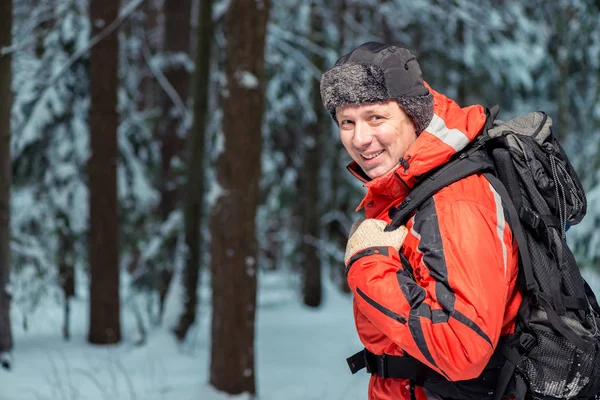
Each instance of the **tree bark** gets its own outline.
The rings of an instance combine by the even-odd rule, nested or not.
[[[555,71],[554,84],[549,87],[550,91],[549,95],[551,99],[556,105],[555,113],[552,118],[553,122],[552,130],[553,134],[560,142],[564,142],[569,129],[570,109],[571,99],[569,95],[568,81],[573,77],[569,74],[569,70],[571,59],[571,50],[574,45],[570,36],[570,27],[574,18],[574,7],[569,3],[557,3],[549,2],[543,4],[543,7],[539,8],[550,24],[555,28],[552,32],[552,36],[548,43],[548,53],[554,64]],[[532,12],[538,11],[538,8],[533,8]]]
[[[176,107],[163,90],[161,94],[161,102],[162,116],[159,122],[157,135],[161,145],[161,173],[159,187],[161,198],[159,208],[161,221],[166,221],[170,215],[177,207],[179,200],[178,195],[180,191],[177,173],[172,167],[172,160],[181,156],[183,148],[183,136],[182,132],[185,116],[176,114]],[[170,61],[164,71],[165,76],[185,105],[187,104],[190,82],[190,75],[182,59],[172,60],[173,54],[186,54],[189,58],[191,35],[191,0],[180,0],[164,2],[165,24],[165,32],[164,41],[166,57]],[[166,296],[174,271],[174,265],[159,265],[161,270],[159,284],[160,317],[162,317]],[[174,236],[166,240],[164,252],[164,259],[166,263],[174,261],[178,237]]]
[[[200,258],[202,246],[200,232],[205,184],[203,163],[205,150],[205,129],[208,111],[208,91],[210,80],[210,58],[212,42],[214,36],[212,18],[213,0],[201,1],[198,10],[199,14],[195,56],[195,69],[193,81],[193,123],[186,140],[186,185],[184,189],[183,207],[184,217],[184,232],[187,251],[184,279],[185,296],[184,301],[184,310],[180,318],[175,334],[179,340],[183,340],[195,319],[198,301],[197,296],[197,288],[199,281]]]
[[[95,344],[111,344],[121,341],[119,282],[119,236],[117,182],[117,166],[118,154],[117,139],[118,117],[117,113],[118,61],[118,42],[117,31],[114,31],[91,49],[90,60],[91,99],[90,106],[90,135],[91,155],[88,162],[90,210],[89,251],[90,273],[90,319],[88,340]],[[118,16],[119,0],[92,0],[90,4],[90,20],[92,28],[91,36],[98,34]]]
[[[558,28],[556,33],[557,37],[557,50],[555,56],[555,60],[558,68],[557,97],[557,116],[553,133],[559,141],[564,142],[568,133],[569,127],[569,117],[570,99],[568,87],[569,76],[569,66],[571,59],[569,55],[572,45],[569,39],[569,27],[572,21],[572,17],[573,13],[571,5],[567,5],[556,15]]]
[[[262,124],[264,108],[264,59],[266,30],[270,4],[269,0],[248,1],[244,0],[231,0],[225,19],[225,72],[227,80],[226,93],[222,96],[224,148],[217,161],[217,181],[223,191],[215,205],[211,215],[212,295],[213,310],[212,317],[212,341],[210,375],[210,383],[217,389],[231,394],[256,393],[254,348],[257,275],[257,241],[255,231],[255,221],[259,198],[259,181],[261,169],[262,135]]]
[[[74,266],[75,258],[75,243],[76,239],[71,229],[69,222],[69,217],[61,211],[55,213],[55,219],[59,222],[59,228],[56,233],[58,240],[58,245],[57,260],[60,285],[63,291],[64,301],[63,337],[66,341],[70,339],[70,317],[71,311],[70,304],[70,300],[75,294],[75,270]]]
[[[460,62],[456,67],[460,79],[457,85],[457,92],[455,100],[459,105],[464,107],[468,104],[467,100],[468,92],[468,88],[469,82],[471,78],[468,73],[468,69],[464,62]],[[456,34],[456,41],[460,44],[462,49],[464,49],[465,39],[465,24],[463,20],[457,21]]]
[[[320,95],[319,82],[313,78],[311,87],[313,104],[316,116],[315,120],[307,127],[305,139],[302,143],[307,143],[304,150],[304,162],[301,201],[302,223],[302,243],[301,247],[303,280],[303,298],[304,304],[310,307],[319,307],[322,299],[322,269],[317,242],[320,236],[319,183],[319,175],[325,142],[322,137],[325,125],[325,117]],[[322,22],[317,5],[313,4],[311,8],[312,41],[319,47],[325,47],[322,26]],[[310,60],[321,70],[325,69],[323,57],[314,54]]]
[[[10,369],[10,359],[9,355],[13,347],[10,317],[10,302],[11,298],[10,287],[11,252],[10,245],[11,230],[10,225],[10,190],[12,181],[10,148],[11,140],[12,76],[11,55],[4,55],[0,54],[0,363],[5,369]],[[12,0],[0,0],[0,50],[5,47],[10,47],[12,43]]]
[[[333,193],[332,194],[330,209],[339,211],[342,215],[349,209],[348,196],[344,196],[344,192],[348,189],[344,187],[344,181],[342,174],[347,173],[345,169],[340,167],[342,160],[342,156],[345,152],[340,140],[338,139],[332,142],[331,151],[333,155],[332,164],[332,174],[331,185]],[[339,32],[338,54],[349,49],[346,49],[347,42],[352,41],[347,38],[348,31],[344,17],[348,12],[348,7],[347,0],[341,0],[339,7],[337,24]],[[347,233],[341,223],[336,219],[329,223],[328,231],[329,239],[335,243],[343,251],[347,241]],[[345,267],[341,261],[331,257],[331,262],[335,271],[334,280],[338,282],[340,290],[344,293],[350,293],[351,291],[347,283]]]

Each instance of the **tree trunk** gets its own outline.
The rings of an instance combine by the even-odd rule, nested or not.
[[[88,162],[90,211],[89,251],[90,273],[90,319],[88,340],[95,344],[111,344],[121,341],[120,320],[119,276],[119,238],[117,180],[117,162],[118,156],[117,137],[118,117],[117,113],[118,61],[118,39],[115,30],[91,49],[90,60],[91,97],[90,104],[90,135],[91,155]],[[92,36],[98,34],[118,16],[119,0],[92,0],[90,6],[90,20],[92,27]]]
[[[317,307],[321,305],[322,293],[321,260],[319,256],[318,245],[320,227],[319,198],[319,175],[325,142],[322,138],[325,125],[324,113],[320,95],[319,82],[313,78],[312,85],[312,99],[316,116],[315,120],[307,127],[305,139],[302,143],[307,143],[304,150],[304,167],[302,171],[303,177],[302,181],[303,185],[301,197],[302,227],[302,243],[301,247],[303,279],[303,296],[304,304],[310,307]],[[322,26],[322,22],[317,5],[313,4],[311,8],[312,41],[319,47],[325,47]],[[310,60],[320,69],[324,70],[324,61],[321,56],[313,55]]]
[[[454,100],[461,106],[465,106],[468,104],[467,99],[467,95],[469,82],[471,78],[468,73],[468,68],[464,62],[460,62],[456,67],[457,71],[458,71],[459,81],[457,85],[457,92],[456,96]],[[460,44],[462,49],[466,48],[465,47],[465,24],[463,20],[457,21],[456,36],[456,41]]]
[[[195,321],[197,306],[197,288],[199,281],[201,246],[200,230],[203,204],[204,185],[204,171],[203,164],[205,149],[205,131],[208,109],[208,91],[210,79],[210,58],[212,41],[214,36],[212,18],[212,0],[202,1],[198,9],[199,14],[198,23],[198,37],[196,41],[195,60],[195,69],[193,83],[193,122],[186,141],[187,152],[186,159],[187,176],[183,202],[185,243],[187,248],[186,262],[184,274],[184,286],[185,292],[184,309],[174,333],[180,341],[184,339],[190,327]]]
[[[162,116],[159,122],[157,135],[161,144],[161,163],[162,167],[159,185],[161,199],[159,207],[161,220],[166,221],[178,205],[178,195],[180,188],[177,184],[179,178],[172,167],[172,159],[181,157],[183,147],[183,132],[184,116],[177,113],[177,108],[163,90],[161,94],[161,102]],[[165,34],[164,39],[165,51],[168,62],[164,72],[165,76],[180,97],[183,103],[187,104],[190,82],[190,75],[186,68],[185,62],[180,58],[173,60],[173,56],[177,54],[190,56],[191,26],[190,19],[191,5],[191,0],[180,0],[164,2],[165,20]],[[160,314],[161,318],[167,293],[174,271],[174,265],[160,265],[162,279],[159,280]],[[175,260],[176,255],[177,237],[173,236],[166,240],[164,254],[164,259],[167,263]]]
[[[332,193],[331,204],[330,209],[339,211],[342,214],[346,213],[349,208],[348,197],[343,194],[345,193],[343,174],[347,173],[345,169],[341,168],[342,156],[345,152],[340,140],[337,137],[331,144],[331,151],[333,155],[332,164],[332,177],[331,181]],[[348,50],[346,47],[348,30],[344,18],[348,11],[348,7],[347,0],[341,0],[339,7],[337,24],[339,33],[338,53]],[[344,250],[347,240],[347,232],[339,221],[336,219],[329,223],[328,232],[329,240],[336,244],[338,248]],[[339,284],[340,290],[345,293],[350,293],[351,291],[347,283],[345,271],[345,267],[342,260],[331,258],[331,262],[333,266],[334,278]]]
[[[557,114],[556,125],[553,131],[559,141],[564,142],[568,133],[569,125],[569,117],[570,99],[568,87],[568,82],[570,77],[569,72],[569,67],[570,59],[569,55],[571,47],[569,40],[569,25],[571,22],[571,6],[567,5],[567,9],[557,15],[558,21],[557,29],[558,41],[556,60],[558,68],[557,97]]]
[[[10,141],[11,135],[12,81],[11,54],[5,55],[0,54],[0,363],[6,370],[10,368],[10,355],[13,345],[10,318],[10,302],[11,298],[10,287],[10,274],[11,262],[10,239],[11,234],[10,225],[10,191],[12,179],[11,170]],[[10,47],[12,43],[12,0],[0,0],[0,50],[5,47]]]
[[[75,294],[75,270],[74,266],[75,254],[75,238],[69,223],[69,217],[62,212],[58,211],[55,217],[59,223],[59,228],[56,233],[58,238],[58,243],[57,260],[60,284],[63,291],[64,310],[63,329],[63,337],[66,341],[70,339],[70,300]]]
[[[549,20],[556,28],[553,32],[552,40],[549,41],[549,47],[548,52],[555,64],[556,81],[554,87],[554,101],[556,105],[556,114],[553,118],[553,127],[552,131],[559,141],[564,142],[569,128],[569,110],[571,101],[569,94],[568,82],[571,77],[569,74],[569,66],[571,59],[570,55],[573,44],[570,42],[569,27],[573,19],[574,11],[573,6],[569,3],[560,3],[556,5],[549,1],[542,10],[549,16]]]
[[[269,0],[255,1],[231,0],[225,19],[225,71],[227,82],[227,93],[222,97],[224,148],[217,161],[216,179],[223,191],[215,205],[211,216],[212,294],[213,311],[212,316],[212,341],[210,375],[210,383],[217,389],[231,394],[256,393],[254,347],[255,309],[256,305],[257,243],[255,232],[255,220],[259,197],[259,181],[261,169],[262,123],[264,108],[264,58],[266,30],[270,4]]]

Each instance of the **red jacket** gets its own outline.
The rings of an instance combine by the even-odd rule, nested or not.
[[[475,378],[482,372],[502,335],[512,332],[521,297],[516,285],[518,262],[517,248],[498,194],[483,175],[473,175],[448,186],[437,193],[420,208],[407,224],[409,233],[401,250],[414,269],[414,280],[398,273],[402,268],[398,252],[390,247],[388,256],[380,254],[358,259],[349,270],[348,283],[354,294],[354,314],[357,331],[364,346],[373,353],[401,356],[408,353],[450,380],[465,380]],[[409,162],[408,169],[400,165],[390,173],[372,180],[366,180],[355,162],[347,167],[363,182],[368,191],[358,209],[365,208],[366,218],[375,218],[390,222],[388,211],[402,201],[421,175],[443,164],[477,136],[485,122],[485,112],[481,106],[460,107],[450,99],[430,89],[434,97],[434,118],[403,157]],[[387,400],[410,399],[408,381],[402,379],[382,378],[373,375],[369,385],[369,400]],[[423,388],[416,388],[417,400],[427,399]]]

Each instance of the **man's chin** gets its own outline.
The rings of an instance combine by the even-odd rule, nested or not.
[[[367,176],[368,176],[372,179],[376,179],[384,175],[385,175],[394,169],[394,167],[388,168],[384,166],[378,166],[367,171],[364,167],[363,170]]]

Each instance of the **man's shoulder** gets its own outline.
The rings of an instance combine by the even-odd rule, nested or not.
[[[448,205],[465,202],[471,202],[485,206],[495,206],[496,197],[494,191],[489,182],[482,174],[475,174],[462,179],[443,188],[433,196],[433,200],[438,208]]]

